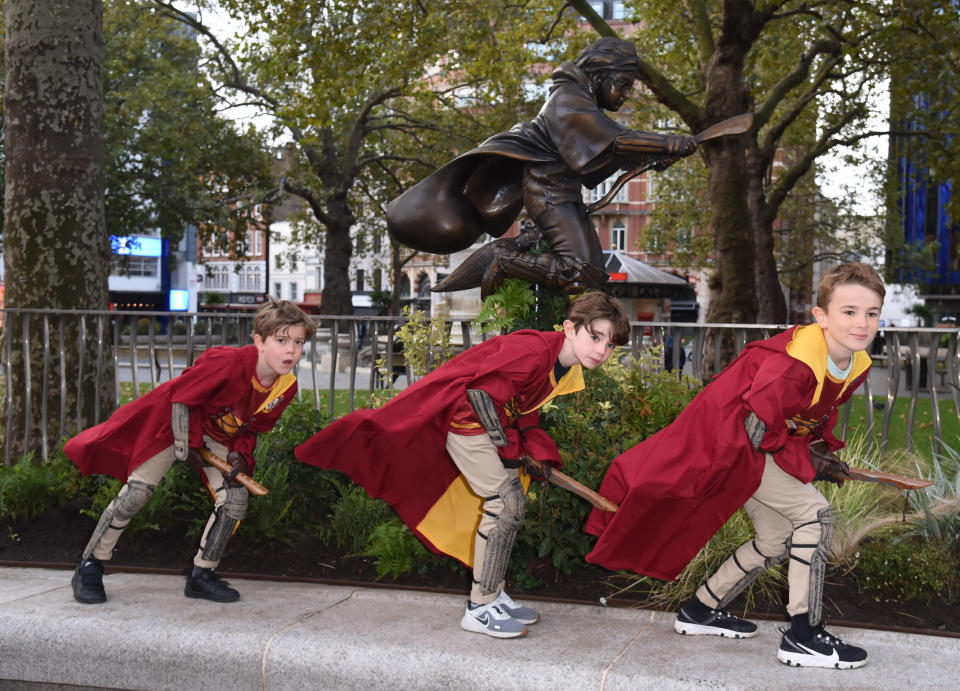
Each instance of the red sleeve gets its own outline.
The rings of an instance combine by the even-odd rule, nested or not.
[[[742,397],[742,403],[764,423],[766,432],[760,444],[760,451],[772,454],[779,467],[804,482],[810,482],[815,474],[809,459],[809,437],[789,435],[785,420],[808,407],[815,389],[816,380],[808,367],[785,354],[766,358],[761,362],[749,388]]]

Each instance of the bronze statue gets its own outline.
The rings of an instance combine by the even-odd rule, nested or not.
[[[414,249],[442,255],[468,248],[484,233],[499,239],[517,218],[523,207],[531,221],[517,239],[500,239],[478,250],[433,290],[458,290],[479,285],[485,298],[505,276],[513,276],[574,292],[606,283],[601,244],[582,198],[582,186],[593,188],[616,171],[648,167],[665,168],[680,157],[694,153],[699,145],[694,137],[646,133],[623,127],[602,112],[618,110],[628,97],[640,66],[634,43],[605,36],[584,49],[573,63],[564,63],[553,73],[549,96],[537,117],[494,136],[442,167],[391,202],[387,208],[388,231],[398,242]],[[541,237],[550,245],[550,253],[534,255],[525,251]]]

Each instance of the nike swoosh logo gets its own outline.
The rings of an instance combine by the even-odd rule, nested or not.
[[[797,646],[812,655],[822,658],[829,659],[831,662],[836,663],[840,661],[839,655],[836,649],[832,647],[832,654],[829,658],[821,653],[817,651],[811,649],[798,642]]]

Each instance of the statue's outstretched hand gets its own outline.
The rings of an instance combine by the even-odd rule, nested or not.
[[[698,143],[694,137],[683,135],[670,135],[667,144],[667,153],[673,156],[684,157],[692,154],[698,149]]]

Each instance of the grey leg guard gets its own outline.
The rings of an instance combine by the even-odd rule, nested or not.
[[[743,574],[726,593],[719,597],[712,591],[709,584],[711,579],[706,582],[703,587],[718,603],[714,609],[723,609],[766,570],[779,563],[787,557],[789,550],[789,545],[784,545],[784,551],[780,554],[772,556],[763,555],[757,547],[755,540],[751,540],[739,547],[736,551],[718,571],[718,575],[724,570],[732,566],[738,569]]]
[[[209,523],[204,535],[201,540],[201,555],[204,560],[218,562],[222,557],[228,543],[240,522],[246,516],[249,496],[247,490],[242,487],[227,487],[226,492],[226,498],[223,505],[214,509],[212,523]]]
[[[136,480],[132,480],[123,486],[118,494],[104,511],[95,529],[82,554],[82,560],[88,560],[100,544],[111,553],[122,532],[136,514],[146,503],[152,495],[156,487]]]
[[[515,476],[499,487],[498,494],[503,503],[503,508],[497,517],[495,526],[488,532],[481,577],[478,582],[481,593],[485,596],[497,593],[502,585],[514,541],[525,513],[525,499],[519,477]]]
[[[798,526],[797,531],[807,526],[818,525],[820,536],[815,544],[803,544],[793,543],[791,550],[791,559],[801,564],[809,566],[809,582],[808,619],[811,626],[819,625],[822,615],[822,599],[825,571],[832,539],[833,525],[833,512],[831,506],[826,506],[818,511],[816,521]],[[795,555],[793,551],[804,548],[813,550],[809,562]]]

